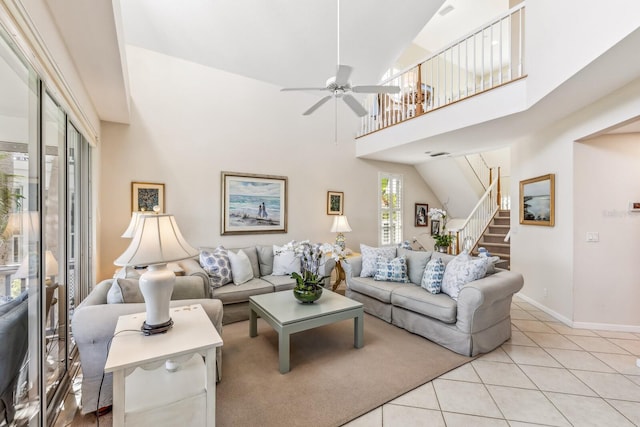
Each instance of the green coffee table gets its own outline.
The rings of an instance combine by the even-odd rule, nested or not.
[[[290,334],[303,331],[352,318],[354,319],[354,347],[359,348],[363,346],[364,313],[362,304],[324,288],[321,298],[312,304],[302,304],[296,300],[291,290],[253,296],[249,298],[250,318],[250,337],[257,337],[257,316],[262,317],[279,335],[279,369],[282,374],[289,372],[290,368]]]

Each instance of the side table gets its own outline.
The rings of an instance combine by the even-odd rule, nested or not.
[[[145,319],[145,312],[119,317],[105,366],[105,372],[113,372],[113,426],[174,426],[178,423],[191,426],[215,426],[215,411],[216,347],[222,346],[222,340],[200,304],[179,307],[175,307],[170,310],[174,325],[169,331],[163,334],[145,336],[138,330]],[[180,364],[176,372],[170,372],[164,367],[167,360]]]
[[[345,273],[340,260],[336,261],[335,269],[336,273],[336,280],[332,286],[332,290],[335,292],[340,284],[345,280]],[[360,253],[354,252],[353,252],[348,255],[345,256],[346,259],[353,257],[361,256],[360,255]]]

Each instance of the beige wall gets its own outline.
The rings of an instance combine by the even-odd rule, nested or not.
[[[358,250],[360,243],[377,245],[377,179],[379,170],[404,175],[405,238],[409,239],[424,230],[412,227],[414,202],[437,204],[435,196],[412,166],[356,159],[353,137],[358,121],[340,103],[339,142],[334,143],[334,115],[332,103],[328,103],[311,116],[305,118],[300,114],[319,98],[305,93],[281,93],[278,87],[130,46],[127,51],[132,97],[131,125],[103,123],[100,157],[99,228],[99,248],[98,279],[109,277],[114,271],[113,261],[126,247],[128,240],[119,237],[128,224],[130,213],[130,187],[132,181],[165,183],[166,189],[166,210],[174,214],[185,237],[194,246],[223,244],[229,247],[253,244],[284,243],[293,239],[310,239],[316,241],[334,241],[335,235],[329,231],[333,218],[326,214],[326,195],[328,190],[345,192],[345,212],[354,231],[346,235],[348,247]],[[287,176],[289,185],[288,234],[220,236],[220,171],[230,171]]]
[[[638,264],[633,255],[637,250],[635,217],[609,218],[604,211],[622,212],[631,198],[640,196],[636,171],[640,152],[635,146],[634,137],[620,141],[621,137],[609,137],[584,144],[577,141],[635,117],[640,109],[640,79],[568,117],[560,120],[528,141],[512,145],[512,202],[511,269],[524,274],[525,284],[521,293],[533,303],[564,321],[575,326],[640,331],[640,318],[637,307],[637,290]],[[518,186],[519,181],[549,173],[555,173],[555,227],[519,225]],[[586,231],[600,232],[600,243],[585,243]],[[616,144],[603,147],[611,142]]]
[[[640,134],[606,135],[583,143],[576,143],[574,152],[575,174],[575,202],[574,241],[576,265],[574,278],[575,284],[575,309],[574,318],[576,322],[594,322],[594,313],[598,313],[598,322],[619,325],[640,325],[640,311],[637,306],[640,299],[640,265],[638,258],[640,247],[640,212],[629,212],[628,205],[631,201],[640,202]],[[586,241],[586,232],[599,232],[599,243],[590,243]]]

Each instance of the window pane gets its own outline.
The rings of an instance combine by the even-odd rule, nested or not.
[[[65,193],[65,158],[64,154],[66,119],[65,113],[47,93],[44,100],[43,117],[43,150],[45,157],[44,204],[43,208],[44,220],[45,272],[45,288],[47,297],[45,303],[45,312],[47,316],[45,323],[46,338],[47,390],[47,402],[51,399],[60,382],[61,378],[66,372],[66,307],[66,293],[64,265],[65,255],[64,221]]]
[[[39,275],[39,217],[38,208],[39,174],[37,156],[38,114],[37,77],[33,71],[24,65],[6,42],[7,36],[0,29],[0,117],[0,281],[0,315],[7,326],[21,333],[3,335],[7,338],[0,345],[0,371],[5,378],[13,378],[8,385],[14,394],[14,399],[4,403],[10,404],[11,414],[15,409],[15,423],[21,425],[37,423],[39,412],[39,392],[41,323]]]

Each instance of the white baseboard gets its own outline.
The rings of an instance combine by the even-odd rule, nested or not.
[[[570,327],[575,327],[571,320],[552,310],[527,296],[520,293],[515,294],[523,300],[528,303],[534,306],[538,309],[553,317],[559,321]]]
[[[612,331],[625,332],[631,332],[640,333],[640,326],[598,323],[588,322],[575,322],[556,312],[543,305],[527,296],[520,293],[515,294],[521,299],[530,304],[568,326],[577,329],[588,329]]]

